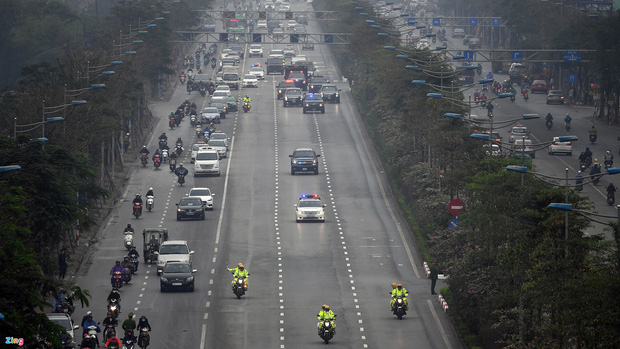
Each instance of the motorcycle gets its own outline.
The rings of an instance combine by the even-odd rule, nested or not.
[[[154,167],[156,171],[161,165],[161,157],[156,157],[154,160]]]
[[[138,346],[142,349],[144,349],[148,347],[150,343],[150,336],[148,332],[148,328],[144,327],[140,329],[140,333],[138,339]]]
[[[161,152],[162,157],[162,161],[165,163],[167,162],[169,157],[169,153],[168,149],[163,149]]]
[[[112,317],[115,319],[117,318],[120,311],[119,300],[114,298],[108,302],[107,309],[108,312],[112,313]]]
[[[185,175],[179,175],[178,178],[178,183],[182,186],[185,182],[185,178],[184,180]]]
[[[515,95],[511,95],[510,97],[510,101],[513,102],[514,102],[516,98]]]
[[[183,74],[181,77],[180,75],[180,80],[181,84],[185,84],[186,78],[185,74],[184,76]]]
[[[178,157],[180,157],[183,151],[183,147],[181,146],[177,146],[175,151]]]
[[[335,330],[332,321],[326,319],[321,321],[319,329],[319,336],[324,340],[326,344],[332,339],[335,334]]]
[[[523,96],[524,100],[527,101],[528,101],[529,97],[529,94],[528,93],[524,93]]]
[[[176,160],[175,158],[171,158],[169,163],[169,167],[171,172],[175,171],[176,167]]]
[[[197,126],[196,125],[196,116],[194,115],[193,114],[190,118],[190,125],[193,127]]]
[[[584,172],[586,168],[587,169],[588,166],[587,166],[585,161],[580,161],[579,164],[580,169],[583,173]]]
[[[150,212],[151,212],[154,205],[154,196],[149,195],[148,197],[147,195],[146,206],[147,210]]]
[[[167,146],[167,141],[165,140],[160,140],[159,143],[159,149],[163,151]]]
[[[133,214],[136,218],[136,219],[140,217],[142,212],[142,207],[141,203],[137,202],[135,202],[133,208]]]
[[[243,110],[246,114],[251,108],[251,105],[250,107],[249,102],[244,102],[243,106]]]
[[[131,277],[133,269],[132,268],[128,268],[130,269],[125,273],[123,275],[123,280],[127,285],[130,282],[132,277]]]
[[[209,94],[212,95],[213,95],[215,88],[212,84],[210,87],[209,85]]]
[[[130,231],[125,231],[124,234],[124,245],[127,250],[131,250],[131,249],[134,245],[133,240],[133,236],[134,232]]]
[[[553,121],[551,120],[547,120],[546,122],[546,126],[548,130],[552,130],[551,129],[553,125]]]
[[[613,160],[604,160],[604,165],[606,170],[607,169],[610,167],[612,167],[613,163]]]
[[[141,154],[141,163],[143,166],[144,168],[147,165],[148,161],[148,155],[146,154]]]
[[[133,340],[129,339],[123,341],[123,349],[133,349],[135,345],[135,342]]]
[[[610,191],[610,192],[607,193],[607,203],[610,207],[611,206],[615,203],[615,193]]]
[[[590,171],[590,176],[592,176],[592,183],[595,185],[597,185],[600,180],[601,175],[599,174],[601,173],[600,166],[598,167],[593,167]]]
[[[589,137],[590,142],[593,144],[597,141],[597,135],[595,134],[590,134]]]
[[[246,282],[244,277],[240,277],[242,278],[235,278],[233,285],[233,292],[237,297],[237,299],[239,299],[244,295],[247,290],[248,286]]]
[[[106,325],[103,332],[103,336],[104,342],[108,340],[112,335],[116,335],[116,331],[114,326],[110,325]]]
[[[571,127],[570,122],[566,122],[565,124],[565,128],[567,132],[570,131]]]
[[[86,329],[89,337],[93,339],[97,343],[99,343],[97,335],[97,326],[93,325],[86,327]]]
[[[407,314],[406,313],[405,299],[407,299],[400,296],[398,296],[395,300],[392,308],[393,314],[397,316],[399,320],[402,320],[402,317]]]
[[[206,95],[206,87],[202,86],[200,86],[199,89],[200,95],[203,97],[207,96]]]
[[[133,271],[134,273],[138,271],[139,262],[138,257],[134,256],[129,258],[133,266]]]
[[[120,288],[122,287],[122,278],[123,280],[122,272],[118,271],[115,271],[113,274],[113,287]]]
[[[478,104],[480,100],[480,96],[475,96],[474,98],[476,106]]]
[[[175,120],[176,119],[171,119],[173,118],[169,119],[169,126],[172,131],[176,125]]]

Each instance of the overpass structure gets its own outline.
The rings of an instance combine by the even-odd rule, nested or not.
[[[286,20],[295,19],[295,16],[302,14],[306,15],[308,20],[318,20],[322,21],[335,20],[339,19],[337,11],[259,11],[244,11],[218,10],[215,9],[211,10],[198,10],[202,18],[225,19],[232,19],[240,17],[246,18],[272,20]]]
[[[283,34],[261,33],[232,33],[222,32],[218,33],[210,32],[188,31],[177,31],[178,39],[173,41],[179,43],[199,42],[204,43],[220,43],[233,42],[241,44],[250,43],[275,44],[311,44],[342,45],[349,44],[351,34],[347,33],[323,33]]]

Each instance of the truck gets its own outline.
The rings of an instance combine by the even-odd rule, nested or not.
[[[230,87],[232,89],[238,90],[239,88],[239,80],[240,82],[239,70],[237,66],[225,66],[221,68],[223,69],[222,70],[223,76],[222,74],[223,83]]]
[[[294,72],[299,72],[303,74],[305,78],[303,79],[307,82],[309,75],[310,77],[309,69],[308,65],[304,63],[308,61],[303,61],[301,62],[297,62],[297,64],[293,65],[286,65],[285,68],[285,73],[284,80],[289,79],[289,76]]]

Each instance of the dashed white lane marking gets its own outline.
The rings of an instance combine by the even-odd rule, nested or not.
[[[339,217],[331,183],[330,174],[329,176],[328,160],[325,154],[317,116],[314,113],[313,118],[315,125],[321,156],[323,168],[326,178],[332,212],[339,231],[341,246],[346,264],[350,284],[354,303],[356,309],[360,309],[359,301],[355,286],[354,287],[355,281],[349,260],[344,231]],[[364,331],[364,327],[360,327],[360,330],[363,348],[368,348],[367,339],[365,335],[363,335]],[[359,324],[363,323],[362,313],[358,311],[356,315]]]
[[[280,233],[278,223],[278,203],[279,197],[278,193],[279,187],[279,179],[278,175],[279,165],[278,160],[279,156],[278,145],[277,109],[277,90],[275,87],[275,80],[272,84],[274,88],[274,106],[273,104],[274,111],[273,118],[274,124],[275,160],[274,158],[275,170],[275,182],[274,203],[275,201],[274,210],[274,228],[275,232],[277,249],[278,273],[279,284],[278,289],[278,294],[281,311],[284,309],[284,299],[283,286],[283,270],[282,266]],[[284,310],[280,314],[280,322],[279,333],[284,333]],[[284,335],[280,335],[280,348],[285,349],[284,340]]]

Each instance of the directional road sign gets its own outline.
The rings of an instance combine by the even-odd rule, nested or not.
[[[521,62],[522,60],[522,51],[513,51],[512,54],[512,61],[515,62]]]
[[[460,221],[460,218],[455,218],[451,220],[450,220],[449,224],[449,228],[453,228],[451,229],[457,228]]]
[[[580,52],[578,51],[564,51],[564,62],[581,62]]]
[[[433,18],[432,21],[432,25],[435,26],[441,26],[441,19],[439,18]]]
[[[492,26],[501,26],[501,19],[499,18],[493,18],[492,21]]]
[[[473,61],[474,59],[474,51],[463,51],[463,54],[464,60],[469,61]]]
[[[470,26],[477,26],[478,24],[478,19],[476,18],[470,18],[469,21]]]
[[[573,84],[577,83],[576,79],[577,77],[577,75],[575,74],[568,74],[568,83],[572,83]]]

